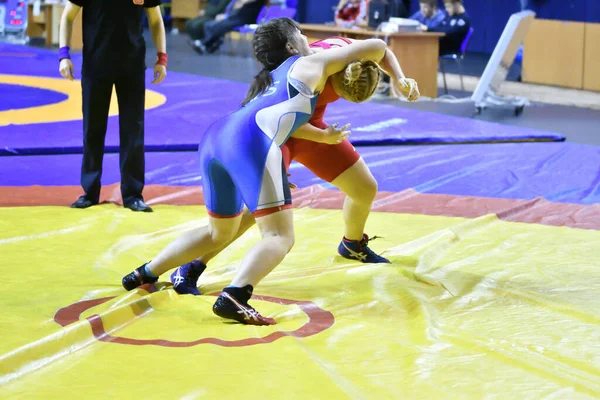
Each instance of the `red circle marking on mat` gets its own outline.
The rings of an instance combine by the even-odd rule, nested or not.
[[[308,301],[300,301],[266,296],[254,295],[252,299],[286,305],[295,304],[309,317],[309,321],[301,327],[293,331],[278,331],[261,338],[250,338],[230,341],[216,338],[204,338],[193,341],[186,342],[172,341],[164,339],[136,339],[114,336],[105,332],[102,319],[98,314],[85,318],[90,324],[95,338],[100,341],[130,345],[153,345],[167,347],[190,347],[202,344],[212,344],[227,347],[239,347],[270,343],[287,336],[302,338],[314,335],[324,331],[332,326],[334,322],[333,314],[319,307],[315,303]],[[78,302],[58,310],[53,320],[64,327],[79,320],[80,316],[84,311],[113,299],[115,296]],[[143,305],[135,307],[134,312],[139,315],[147,307]]]

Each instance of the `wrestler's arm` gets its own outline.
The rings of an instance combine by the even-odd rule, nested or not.
[[[324,52],[320,52],[300,58],[289,76],[302,84],[305,88],[312,93],[322,90],[329,76],[341,71],[353,60],[362,59],[377,61],[382,59],[386,49],[386,43],[379,39],[369,39],[353,43],[346,46],[328,50]],[[302,138],[323,143],[335,144],[345,140],[350,133],[347,129],[349,125],[339,128],[331,125],[324,130],[310,126],[305,125],[293,133],[291,137]]]
[[[290,77],[303,83],[307,89],[314,93],[322,90],[328,77],[340,71],[344,70],[349,63],[355,60],[371,60],[377,62],[383,58],[386,48],[386,43],[379,39],[368,39],[360,42],[353,43],[347,46],[331,49],[300,58],[294,68],[290,73]]]
[[[382,59],[377,62],[386,73],[390,77],[394,87],[400,91],[409,101],[416,101],[420,96],[417,82],[413,79],[407,79],[395,54],[387,47],[385,53]],[[346,39],[353,43],[359,42],[362,40],[350,39]]]
[[[328,126],[324,129],[319,128],[309,123],[307,123],[297,129],[292,135],[292,137],[321,143],[332,144],[338,144],[345,140],[351,133],[349,129],[350,124],[340,127],[336,124]]]
[[[293,138],[308,140],[318,142],[322,142],[327,134],[327,132],[325,129],[321,129],[309,123],[306,123],[298,128],[292,135]]]
[[[401,67],[397,58],[393,52],[387,47],[384,57],[378,62],[382,69],[392,78],[397,80],[406,78]],[[356,39],[346,38],[352,43],[362,41]]]
[[[309,123],[307,123],[298,128],[291,136],[298,139],[302,139],[322,143],[334,145],[346,140],[350,133],[349,129],[350,125],[348,124],[342,127],[338,127],[337,125],[328,126],[327,128],[323,129],[316,127]]]

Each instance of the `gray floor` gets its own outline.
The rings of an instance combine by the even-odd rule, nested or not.
[[[517,126],[545,130],[560,133],[566,136],[568,141],[583,144],[600,146],[600,111],[580,108],[535,103],[525,109],[521,116],[515,117],[512,110],[485,110],[482,115],[475,115],[473,105],[469,103],[455,104],[428,101],[411,103],[390,99],[378,99],[377,101],[404,107],[456,116],[479,119]],[[198,56],[187,43],[185,35],[168,35],[169,69],[173,71],[190,73],[217,78],[243,82],[249,82],[258,71],[259,67],[249,55],[250,46],[238,46],[236,51],[239,56],[228,55],[232,46],[228,42],[218,54]],[[474,54],[467,57],[464,68],[466,74],[476,76],[481,74],[487,62],[486,56]],[[152,41],[148,36],[148,64],[152,65],[155,59]],[[469,97],[471,93],[461,92],[451,92],[450,94],[458,98]],[[511,80],[515,80],[518,73],[518,67],[513,67],[510,76]],[[447,72],[455,72],[452,68],[448,68]]]

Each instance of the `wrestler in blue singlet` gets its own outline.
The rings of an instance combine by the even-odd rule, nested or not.
[[[289,77],[290,73],[299,56],[289,58],[271,73],[273,84],[263,93],[235,112],[213,123],[208,129],[199,146],[199,153],[205,202],[209,214],[216,217],[232,217],[241,213],[244,202],[250,211],[259,216],[260,211],[274,208],[283,209],[291,206],[291,195],[280,148],[297,128],[308,122],[314,110],[317,97],[301,82]]]

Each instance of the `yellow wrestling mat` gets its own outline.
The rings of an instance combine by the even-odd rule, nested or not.
[[[167,283],[127,293],[120,286],[121,277],[152,257],[183,230],[205,222],[206,210],[199,206],[156,206],[156,213],[142,215],[108,204],[81,211],[62,207],[0,208],[0,250],[2,257],[0,348],[0,397],[14,399],[28,398],[129,399],[137,398],[226,399],[487,399],[569,399],[600,398],[600,231],[499,221],[494,215],[473,219],[385,213],[372,214],[367,232],[384,236],[371,244],[394,262],[390,265],[364,265],[339,258],[335,251],[342,233],[342,211],[295,209],[296,245],[283,264],[255,289],[254,307],[280,322],[272,327],[255,327],[226,322],[211,314],[214,295],[231,280],[242,255],[259,237],[254,228],[212,263],[200,280],[203,297],[177,296]]]

